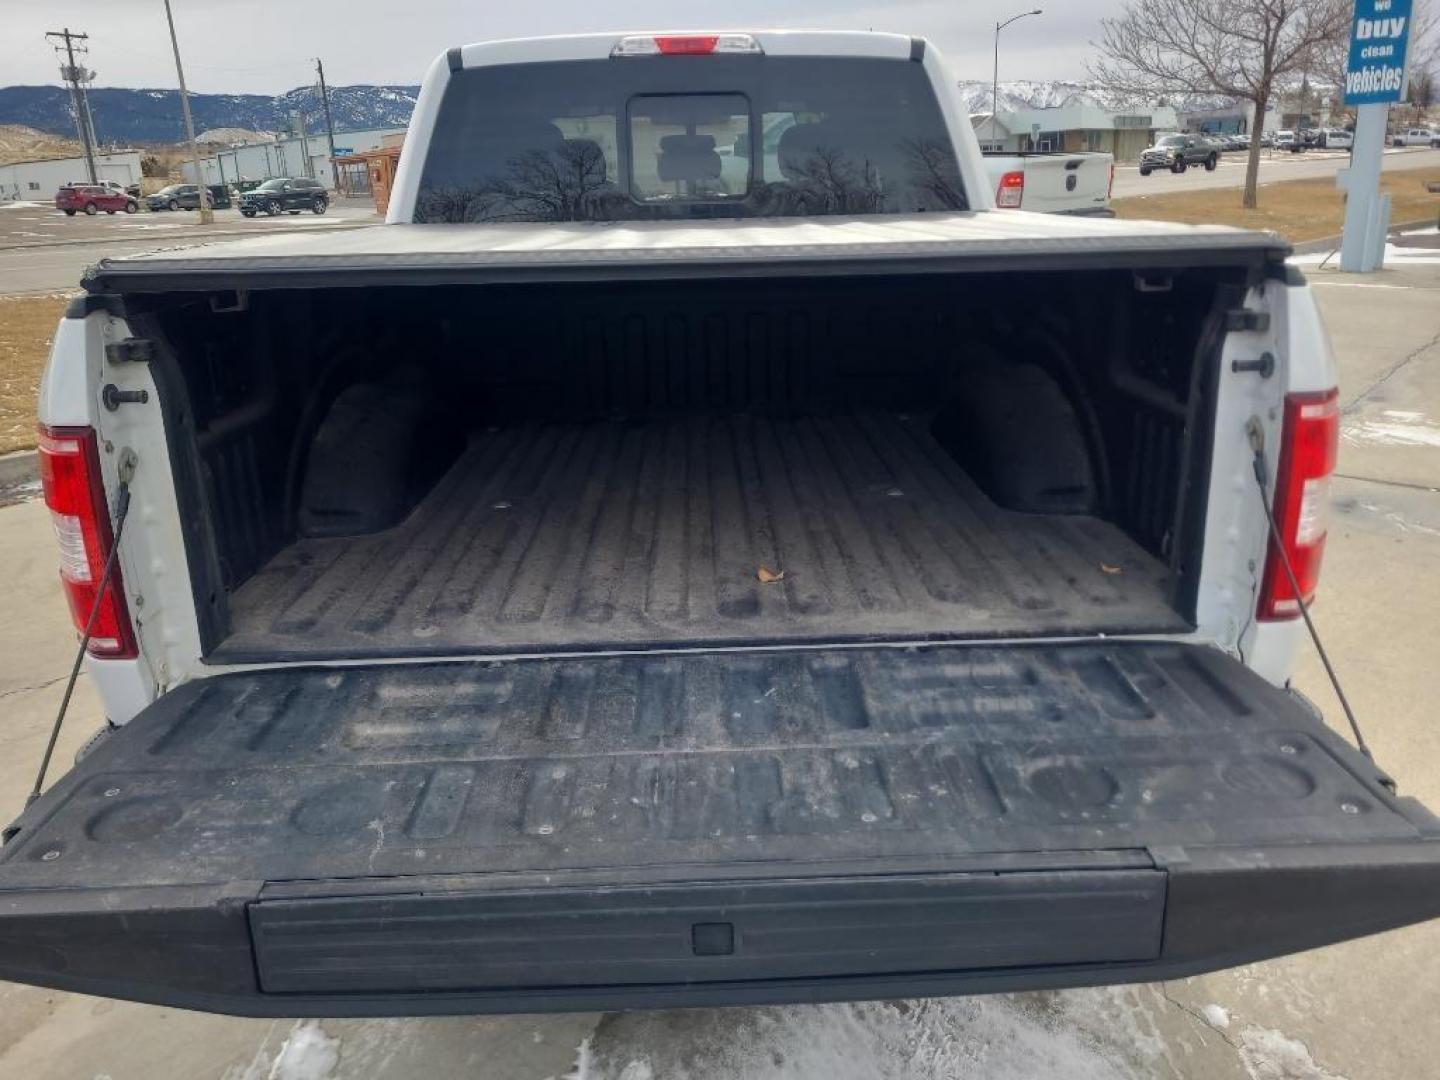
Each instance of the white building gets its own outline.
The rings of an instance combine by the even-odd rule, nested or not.
[[[0,201],[28,200],[50,201],[59,187],[67,183],[88,183],[88,172],[84,157],[77,156],[0,164]],[[135,149],[95,154],[99,182],[115,181],[127,186],[139,182],[142,176],[141,153]]]
[[[1111,153],[1120,161],[1135,160],[1144,148],[1152,143],[1157,134],[1179,129],[1176,111],[1170,106],[1155,106],[1119,111],[1082,101],[1072,101],[1059,107],[999,111],[994,120],[987,114],[972,116],[972,122],[982,149],[1011,152],[1032,151],[1059,151],[1068,152],[1099,151]]]
[[[329,187],[333,184],[329,144],[324,131],[302,138],[294,137],[227,148],[200,160],[207,184],[233,183],[239,180],[257,180],[311,176]],[[339,156],[380,148],[385,137],[405,132],[405,128],[384,128],[335,132],[335,152]],[[193,181],[193,165],[187,161],[182,166],[184,177]]]

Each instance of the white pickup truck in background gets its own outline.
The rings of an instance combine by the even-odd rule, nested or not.
[[[908,997],[1182,978],[1440,915],[1440,824],[1287,688],[1303,609],[1318,585],[1339,428],[1335,363],[1309,287],[1274,234],[1026,212],[1101,197],[1109,183],[1103,155],[983,160],[952,75],[923,39],[871,33],[722,32],[559,37],[452,47],[426,73],[383,227],[261,237],[100,261],[59,325],[40,395],[40,463],[67,595],[109,723],[78,763],[5,830],[0,856],[0,979],[182,1007],[278,1017],[587,1010]]]
[[[1054,152],[1010,153],[986,151],[983,156],[985,170],[992,182],[996,207],[1059,214],[1109,216],[1115,169],[1113,154],[1099,152]]]

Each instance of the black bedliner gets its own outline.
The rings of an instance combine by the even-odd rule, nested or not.
[[[225,674],[179,687],[108,739],[20,819],[0,858],[0,978],[145,1000],[258,1015],[404,1014],[833,999],[1126,981],[1190,973],[1357,936],[1440,914],[1440,821],[1385,788],[1382,776],[1295,700],[1213,649],[1170,643],[783,650],[273,670]]]
[[[230,598],[231,634],[209,658],[215,662],[437,655],[646,646],[1057,636],[1069,633],[1183,632],[1189,625],[1172,607],[1169,568],[1116,526],[1095,516],[1012,512],[995,505],[935,440],[928,416],[870,413],[789,419],[742,416],[522,426],[481,432],[451,471],[402,525],[368,537],[299,540],[285,548]],[[762,567],[783,580],[762,583]]]

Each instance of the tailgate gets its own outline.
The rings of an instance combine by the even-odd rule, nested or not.
[[[1053,213],[1096,213],[1106,210],[1109,202],[1112,158],[1107,154],[1057,154],[1048,156],[1028,156],[1024,158],[1025,182],[1021,209],[1034,212]]]
[[[940,994],[1167,978],[1289,952],[1429,918],[1440,912],[1440,822],[1385,788],[1379,774],[1292,698],[1216,651],[1165,642],[1059,646],[822,649],[271,670],[226,674],[179,687],[101,744],[17,822],[0,856],[0,978],[86,992],[253,1015],[342,1015],[579,1009]]]

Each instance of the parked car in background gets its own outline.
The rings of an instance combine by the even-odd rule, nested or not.
[[[119,211],[134,213],[138,208],[138,202],[122,190],[117,191],[105,185],[65,184],[58,189],[55,196],[55,206],[69,217],[80,211],[92,216],[101,211],[111,215]]]
[[[1323,148],[1330,149],[1341,149],[1348,150],[1353,148],[1353,133],[1342,129],[1324,129],[1319,134],[1318,145]]]
[[[121,193],[126,193],[128,189],[123,185],[118,182],[113,180],[99,181],[93,184],[88,181],[82,180],[70,181],[61,186],[68,187],[101,187],[114,192]]]
[[[1440,147],[1440,132],[1430,128],[1410,128],[1395,134],[1392,145],[1396,147]]]
[[[1213,171],[1218,164],[1220,149],[1202,136],[1176,134],[1163,137],[1153,146],[1142,152],[1139,167],[1140,175],[1145,176],[1156,170],[1163,169],[1182,174],[1190,165],[1203,165],[1207,171]]]
[[[170,210],[194,210],[199,208],[199,186],[192,184],[171,185],[152,195],[147,200],[147,206],[151,211]],[[206,206],[212,208],[229,208],[232,204],[232,199],[228,188],[224,185],[207,185],[205,198]]]
[[[1244,133],[1240,133],[1229,136],[1237,151],[1248,151],[1251,143],[1250,136]]]
[[[313,179],[303,178],[279,178],[268,180],[251,190],[242,193],[239,197],[239,209],[244,216],[253,217],[262,212],[272,216],[282,213],[298,214],[307,209],[316,214],[324,214],[328,208],[328,193],[321,183]]]
[[[1286,129],[1278,131],[1274,134],[1273,149],[1297,153],[1305,149],[1303,140],[1298,136],[1296,131]]]

